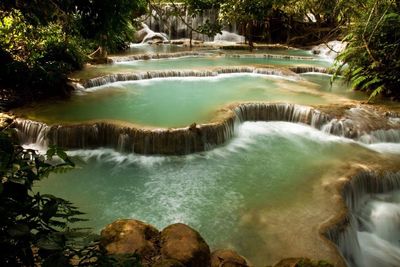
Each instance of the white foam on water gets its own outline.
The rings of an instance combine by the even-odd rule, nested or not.
[[[365,147],[380,153],[399,154],[400,154],[400,144],[398,143],[380,143],[365,145],[367,144],[359,143],[364,146],[366,146]]]
[[[366,199],[365,203],[356,214],[356,218],[362,222],[363,227],[357,231],[357,237],[360,249],[361,255],[358,261],[363,261],[361,262],[356,262],[356,265],[361,267],[392,267],[399,266],[400,260],[400,191],[393,191],[383,194],[374,194],[367,199]]]
[[[271,74],[249,73],[218,73],[215,71],[210,71],[210,73],[213,73],[213,76],[196,76],[174,77],[159,77],[147,79],[132,80],[124,81],[120,81],[104,84],[105,85],[96,86],[85,89],[86,92],[94,92],[100,90],[108,89],[113,88],[117,88],[126,89],[125,85],[133,84],[137,84],[149,86],[156,82],[165,81],[186,81],[184,82],[193,81],[199,81],[216,82],[227,79],[242,77],[253,77],[278,80],[294,81],[298,81],[300,78],[296,76],[283,76]],[[81,90],[79,93],[82,94]]]

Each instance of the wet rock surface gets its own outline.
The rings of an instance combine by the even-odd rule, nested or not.
[[[253,265],[235,251],[228,249],[219,249],[211,253],[208,245],[198,232],[187,225],[180,223],[169,225],[160,232],[154,227],[141,221],[130,219],[125,220],[118,220],[106,226],[101,232],[101,239],[100,244],[108,253],[117,257],[137,253],[141,262],[142,266],[147,267],[252,267]],[[332,265],[324,261],[315,261],[305,258],[288,258],[280,261],[273,267],[331,267]]]
[[[159,231],[151,225],[135,220],[119,220],[111,224],[101,231],[101,246],[104,247],[109,254],[130,254],[137,253],[141,256],[142,264],[148,266],[151,264],[158,254],[159,250],[158,245],[159,235]]]
[[[221,250],[217,250],[212,253],[211,256],[211,267],[247,267],[251,266],[245,259],[236,252],[232,250],[228,250],[222,249]]]
[[[200,267],[209,266],[210,262],[210,250],[207,244],[197,231],[184,224],[178,223],[179,224],[174,224],[167,227],[161,232],[161,241],[160,245],[162,258],[169,259],[173,259],[177,260],[182,263],[186,266],[195,267]]]

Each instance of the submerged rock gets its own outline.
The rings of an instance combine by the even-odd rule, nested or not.
[[[105,248],[108,253],[116,255],[127,254],[131,254],[135,253],[139,254],[143,265],[149,265],[159,253],[158,240],[159,242],[159,231],[153,226],[137,220],[118,220],[107,226],[101,232],[101,238],[100,245]]]
[[[197,231],[184,224],[178,223],[179,224],[174,224],[167,227],[161,232],[161,255],[163,259],[172,259],[176,260],[180,262],[185,266],[190,267],[205,267],[210,266],[210,250],[207,244]]]
[[[211,255],[211,267],[249,267],[250,265],[245,259],[236,252],[232,250],[227,250],[221,249],[223,250],[218,250],[214,251]]]

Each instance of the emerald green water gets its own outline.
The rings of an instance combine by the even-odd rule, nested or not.
[[[329,67],[332,63],[316,57],[315,60],[293,60],[269,58],[257,58],[255,57],[245,58],[228,57],[222,56],[194,57],[188,56],[190,57],[174,58],[167,59],[145,60],[129,61],[112,64],[107,64],[95,65],[87,67],[83,70],[74,74],[74,78],[80,78],[84,79],[91,78],[103,75],[116,73],[137,72],[157,70],[168,70],[177,69],[181,70],[196,69],[207,69],[228,66],[245,66],[249,65],[254,66],[276,66],[280,67],[297,66],[312,66]]]
[[[290,257],[305,257],[335,261],[336,254],[329,250],[318,234],[319,225],[333,214],[332,189],[328,186],[350,168],[362,164],[399,160],[400,147],[386,144],[363,145],[347,139],[331,136],[306,126],[281,122],[246,122],[238,127],[235,138],[226,144],[211,151],[184,156],[145,156],[121,154],[109,149],[70,151],[70,155],[83,159],[73,171],[63,174],[54,174],[37,185],[36,190],[45,193],[51,193],[70,200],[84,211],[90,220],[86,225],[97,231],[118,218],[135,218],[152,224],[160,229],[172,223],[181,222],[188,224],[200,232],[212,248],[232,248],[248,258],[256,266],[271,265],[280,259]],[[299,80],[250,74],[236,74],[204,78],[172,78],[116,83],[90,89],[72,96],[70,100],[39,104],[17,111],[26,117],[50,123],[77,122],[89,120],[108,119],[161,127],[175,127],[211,121],[218,110],[229,103],[249,101],[264,101],[294,103],[307,105],[337,103],[343,103],[351,99],[364,99],[361,95],[347,91],[347,87],[339,82],[330,87],[330,76],[317,74],[303,74]],[[328,67],[330,63],[317,57],[313,60],[293,60],[250,58],[231,58],[215,55],[213,56],[127,62],[111,65],[92,66],[75,75],[80,78],[95,77],[105,74],[138,71],[182,69],[208,69],[216,67],[247,65],[264,65],[287,66],[309,65]],[[187,50],[180,47],[159,47],[151,52],[171,52]],[[309,55],[307,51],[288,50],[274,52],[297,55]],[[147,52],[148,47],[127,52],[131,54]]]
[[[318,235],[317,226],[331,215],[332,210],[327,201],[333,195],[324,189],[327,183],[339,177],[335,170],[339,170],[358,161],[364,162],[372,161],[377,157],[377,153],[349,140],[328,135],[306,126],[280,122],[247,122],[239,127],[236,138],[225,145],[212,151],[185,156],[177,157],[126,155],[104,149],[69,152],[80,157],[87,163],[68,173],[53,175],[40,183],[37,189],[43,193],[52,193],[70,200],[88,214],[85,216],[90,219],[88,225],[97,230],[119,218],[136,218],[152,224],[161,229],[169,224],[179,222],[187,223],[199,231],[212,248],[234,248],[247,257],[257,266],[266,266],[283,257],[302,256],[329,259],[330,255],[321,249],[324,245]]]
[[[158,44],[151,45],[147,44],[136,44],[123,51],[119,52],[112,56],[130,55],[152,53],[170,53],[192,51],[222,52],[228,54],[249,53],[249,50],[233,50],[213,49],[209,47],[197,47],[195,46],[191,48],[188,46],[180,45]],[[254,50],[250,53],[278,54],[304,56],[312,56],[312,53],[310,51],[299,49],[267,49],[259,48]]]
[[[83,95],[75,95],[67,101],[47,103],[35,106],[31,109],[18,111],[23,114],[28,114],[29,118],[50,123],[69,122],[80,122],[89,120],[104,119],[117,120],[144,125],[163,127],[174,127],[187,126],[194,122],[199,123],[207,122],[213,119],[220,108],[232,102],[255,101],[288,102],[286,103],[312,104],[335,103],[343,99],[336,95],[325,92],[329,86],[329,76],[320,76],[322,83],[315,83],[304,80],[292,80],[276,77],[247,74],[235,74],[208,78],[177,78],[157,79],[142,81],[116,83],[87,90]]]

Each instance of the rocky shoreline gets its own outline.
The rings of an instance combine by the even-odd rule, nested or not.
[[[179,223],[170,225],[160,231],[153,226],[137,220],[129,219],[131,220],[118,220],[106,226],[101,232],[100,245],[110,254],[118,258],[131,254],[138,254],[142,267],[252,267],[253,265],[245,258],[233,250],[227,249],[218,249],[211,252],[209,246],[198,232],[187,225]],[[314,261],[304,258],[288,258],[276,263],[273,267],[327,267],[334,266],[324,261]]]

